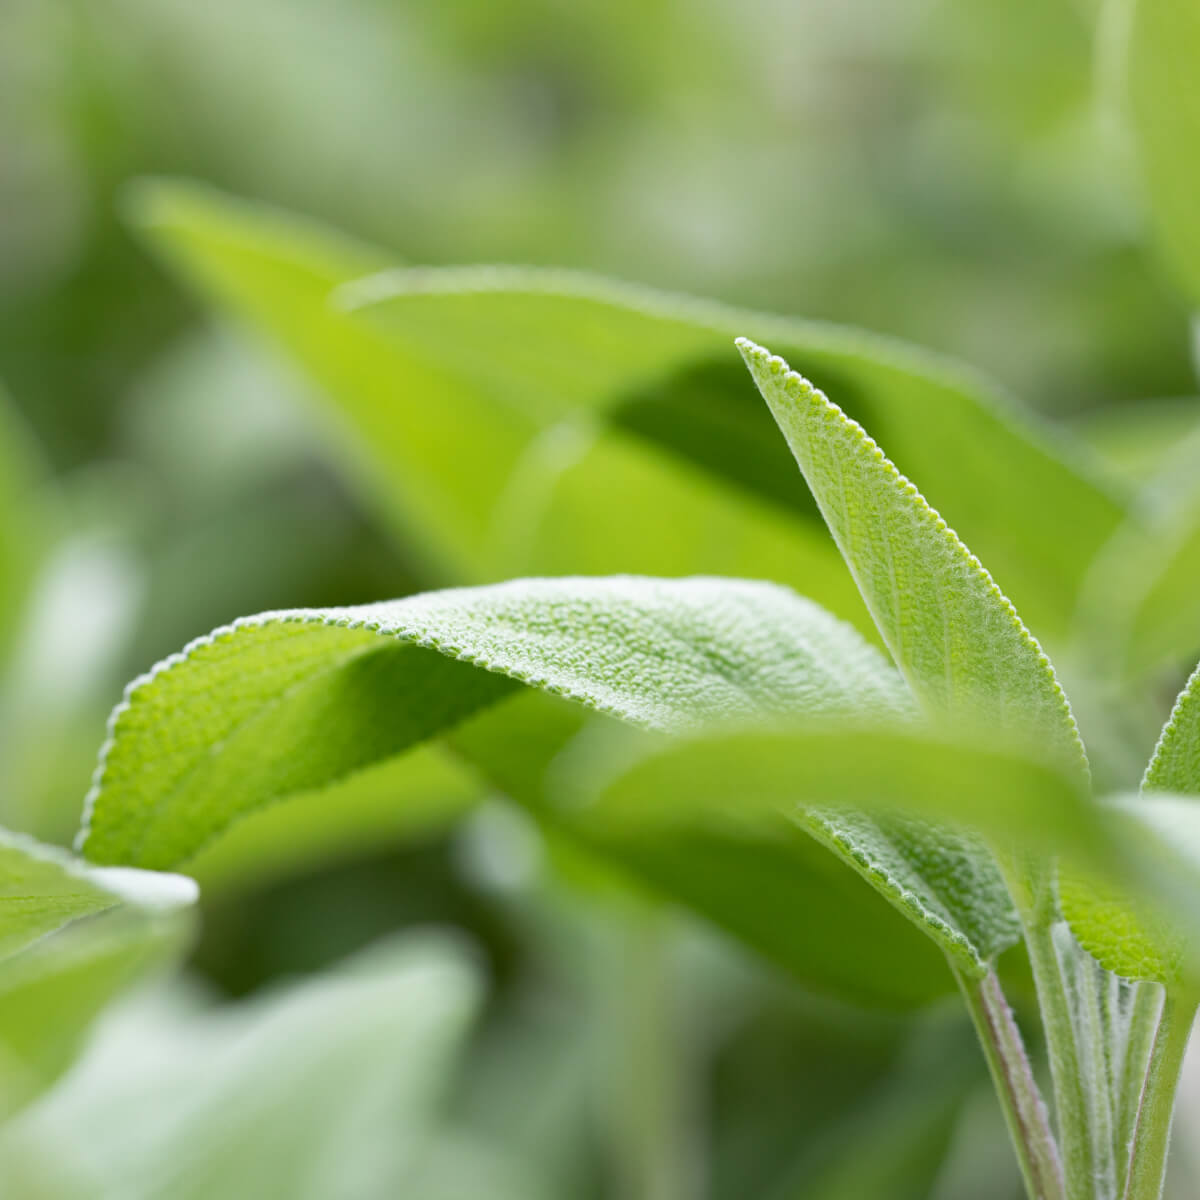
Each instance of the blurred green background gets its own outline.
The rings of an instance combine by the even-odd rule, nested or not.
[[[1123,104],[1120,9],[1096,0],[803,0],[404,2],[397,0],[0,0],[0,382],[0,500],[30,511],[38,547],[0,588],[0,617],[12,607],[0,741],[1,823],[58,842],[70,841],[109,711],[127,680],[212,627],[259,609],[363,602],[449,582],[370,508],[333,458],[303,372],[253,333],[211,315],[160,264],[130,223],[130,182],[144,175],[184,176],[339,228],[363,264],[527,263],[572,267],[741,305],[888,332],[967,361],[1090,443],[1125,477],[1138,480],[1196,420],[1189,305],[1152,247]],[[1019,1187],[969,1027],[950,1009],[903,1016],[864,1010],[801,989],[708,929],[574,859],[500,805],[487,805],[458,825],[352,846],[210,894],[187,977],[112,1014],[80,1067],[8,1130],[0,1152],[18,1197],[393,1196],[763,1200],[1013,1200]],[[386,939],[433,925],[458,934],[398,945]]]

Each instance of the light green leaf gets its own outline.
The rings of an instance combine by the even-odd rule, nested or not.
[[[61,850],[0,830],[0,1119],[15,1111],[52,1082],[70,1062],[90,1021],[116,993],[150,966],[179,951],[188,931],[187,912],[198,894],[192,879],[121,867],[93,868]]]
[[[132,685],[116,712],[90,804],[82,846],[92,860],[164,867],[184,861],[236,819],[274,800],[327,785],[433,737],[526,684],[647,728],[673,729],[738,715],[793,710],[849,711],[863,704],[891,705],[903,687],[872,648],[812,603],[773,585],[700,578],[680,581],[622,578],[530,580],[475,589],[453,589],[360,608],[292,611],[247,618],[197,641]]]
[[[768,576],[793,584],[838,614],[861,623],[863,614],[801,484],[729,358],[729,341],[746,328],[793,350],[811,370],[833,380],[978,547],[1003,571],[1014,594],[1049,635],[1065,631],[1082,571],[1122,516],[1122,504],[1071,449],[1054,443],[973,375],[936,358],[853,330],[745,313],[558,272],[460,269],[395,271],[335,290],[355,270],[352,261],[333,271],[336,251],[319,238],[301,244],[275,234],[276,217],[184,185],[157,183],[140,192],[139,220],[154,245],[209,301],[268,333],[302,364],[337,403],[337,445],[372,497],[447,570],[467,579],[522,573],[638,571]],[[1041,517],[1051,508],[1075,531],[1065,546]]]
[[[438,1112],[456,1056],[479,1006],[481,979],[471,956],[447,938],[411,937],[373,947],[327,974],[235,1007],[207,1010],[171,991],[130,1006],[105,1025],[95,1047],[57,1091],[6,1129],[0,1141],[0,1168],[8,1179],[21,1169],[74,1200],[203,1200],[223,1196],[324,1200],[342,1196],[412,1195],[408,1184],[426,1168],[425,1155],[441,1124]]]
[[[176,959],[186,951],[192,933],[191,912],[178,908],[139,910],[117,908],[72,925],[0,964],[0,1121],[9,1117],[51,1086],[74,1061],[94,1020],[118,995],[148,973]]]
[[[1142,785],[1145,790],[1180,793],[1200,796],[1200,667],[1197,667],[1178,697],[1148,766]]]
[[[1200,588],[1200,489],[1197,485],[1195,465],[1200,448],[1200,438],[1194,434],[1180,442],[1145,489],[1137,512],[1124,523],[1100,554],[1082,589],[1077,625],[1088,662],[1121,681],[1141,680],[1163,670],[1194,661],[1200,646],[1200,622],[1193,599]]]
[[[754,713],[888,711],[906,702],[903,683],[875,649],[812,603],[774,585],[713,579],[661,580],[626,578],[533,580],[476,589],[456,589],[363,608],[267,614],[240,622],[194,644],[133,684],[115,716],[92,798],[82,847],[94,861],[167,864],[185,862],[226,829],[295,795],[312,811],[374,771],[401,770],[404,752],[437,735],[513,798],[542,811],[542,774],[590,708],[647,729],[672,730]],[[778,837],[749,831],[744,839],[697,837],[694,844],[588,844],[660,891],[689,905],[809,979],[907,1003],[930,998],[950,982],[946,973],[878,899],[799,833]],[[880,980],[835,923],[801,922],[794,932],[778,920],[780,898],[818,904],[827,885],[846,896],[846,919],[866,938],[876,927],[912,965]],[[829,960],[803,958],[807,948],[824,949]],[[761,874],[761,890],[746,886]]]
[[[39,514],[34,492],[40,476],[39,464],[28,435],[11,406],[5,391],[0,386],[0,668],[10,647],[29,592],[38,555],[40,541],[47,533],[44,514]]]
[[[1127,978],[1157,981],[1173,988],[1185,979],[1200,980],[1200,921],[1194,913],[1194,896],[1200,881],[1200,726],[1200,668],[1179,696],[1145,773],[1141,795],[1108,798],[1104,806],[1113,826],[1112,838],[1124,849],[1128,877],[1115,881],[1092,874],[1065,874],[1059,886],[1063,909],[1079,942],[1106,968]]]
[[[873,886],[926,931],[967,975],[981,977],[991,960],[1020,937],[1015,913],[1000,874],[977,842],[930,829],[926,821],[984,831],[1005,841],[1031,843],[1043,852],[1070,843],[1078,849],[1096,838],[1086,790],[1056,767],[979,738],[968,739],[916,725],[886,727],[844,724],[704,732],[679,739],[638,759],[601,787],[584,813],[601,828],[616,826],[631,836],[732,822],[752,824],[764,814],[784,813],[850,862]]]
[[[1137,150],[1153,224],[1169,260],[1181,282],[1189,288],[1194,301],[1200,301],[1200,220],[1197,215],[1196,198],[1200,191],[1200,166],[1194,149],[1200,142],[1200,95],[1195,86],[1195,66],[1200,54],[1200,9],[1185,0],[1136,0],[1128,59],[1128,90]]]
[[[1083,780],[1087,778],[1086,759],[1067,700],[1044,653],[988,573],[909,480],[903,476],[864,430],[778,357],[742,338],[738,344],[808,483],[889,650],[915,693],[928,708],[1024,735],[1060,756]]]
[[[42,845],[25,836],[0,830],[0,958],[5,958],[76,919],[127,904],[140,909],[171,909],[193,903],[198,892],[189,878],[123,869],[95,868],[54,847]]]

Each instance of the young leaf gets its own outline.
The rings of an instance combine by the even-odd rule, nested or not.
[[[331,292],[354,268],[313,271],[308,259],[329,263],[337,254],[315,237],[301,245],[274,232],[280,218],[180,184],[157,183],[140,192],[139,221],[153,243],[208,300],[269,333],[315,376],[338,406],[348,463],[407,533],[443,547],[443,564],[467,579],[496,574],[629,571],[734,573],[783,579],[850,620],[863,615],[806,496],[762,414],[728,363],[728,339],[745,328],[790,349],[811,369],[833,379],[979,549],[1003,570],[1016,597],[1048,634],[1065,632],[1082,572],[1121,518],[1123,505],[1068,446],[1058,447],[972,375],[935,357],[854,330],[739,312],[556,271],[422,269],[389,273]],[[1065,545],[1042,518],[1055,510],[1074,532]],[[623,516],[633,507],[640,513],[635,528]]]
[[[312,808],[373,771],[398,768],[406,751],[439,734],[518,801],[538,805],[543,767],[576,728],[573,708],[560,736],[543,708],[515,703],[520,687],[564,697],[645,728],[671,730],[758,712],[891,710],[905,701],[904,685],[875,649],[810,602],[776,586],[734,580],[545,579],[435,593],[364,608],[265,614],[203,638],[135,683],[113,716],[111,735],[92,794],[82,848],[94,861],[170,864],[186,861],[236,822],[297,794]],[[694,844],[592,844],[594,848],[812,980],[874,998],[913,1003],[944,991],[950,977],[872,894],[799,833],[781,837],[750,832],[741,839],[698,837]],[[871,929],[884,930],[895,954],[908,953],[909,967],[881,980],[834,919],[791,931],[777,920],[781,898],[798,911],[843,894],[845,921],[870,944]],[[801,949],[823,950],[806,963]]]
[[[88,1024],[116,993],[149,967],[178,952],[187,932],[186,913],[198,894],[194,882],[183,877],[129,869],[92,867],[56,848],[42,845],[21,835],[0,831],[0,1118],[14,1112],[50,1084],[70,1064]]]
[[[996,728],[1015,730],[1053,751],[1084,780],[1087,776],[1086,759],[1067,700],[1044,653],[985,569],[861,427],[776,356],[742,338],[738,346],[788,442],[888,648],[916,695],[933,711],[978,720]]]
[[[1154,225],[1168,257],[1181,282],[1190,289],[1193,300],[1200,299],[1200,225],[1196,213],[1196,197],[1200,189],[1200,167],[1193,149],[1200,141],[1200,95],[1194,85],[1195,64],[1200,53],[1200,9],[1185,0],[1135,0],[1128,58],[1128,90],[1137,150]]]
[[[1194,917],[1192,898],[1200,881],[1200,668],[1180,694],[1145,773],[1141,795],[1111,798],[1105,803],[1129,862],[1133,888],[1101,882],[1091,875],[1065,875],[1060,884],[1063,909],[1079,942],[1106,968],[1130,979],[1152,980],[1174,988],[1187,978],[1200,981],[1200,922]]]

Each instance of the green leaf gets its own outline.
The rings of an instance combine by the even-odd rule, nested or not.
[[[1115,880],[1092,873],[1065,874],[1059,885],[1063,909],[1079,942],[1106,968],[1127,978],[1157,981],[1173,988],[1188,978],[1200,981],[1200,922],[1194,914],[1194,896],[1200,882],[1200,716],[1200,668],[1178,698],[1144,776],[1141,795],[1111,797],[1104,805],[1114,828],[1112,837],[1124,850],[1128,877]]]
[[[98,868],[21,835],[0,831],[0,1119],[10,1114],[50,1084],[70,1063],[90,1022],[112,997],[150,966],[179,952],[188,931],[186,915],[198,892],[191,879],[119,867]]]
[[[1200,222],[1196,210],[1196,197],[1200,192],[1200,167],[1194,149],[1200,142],[1200,95],[1195,87],[1195,65],[1200,55],[1200,10],[1185,0],[1135,0],[1128,61],[1128,90],[1137,150],[1153,224],[1170,263],[1182,283],[1189,289],[1194,301],[1200,301]]]
[[[117,1011],[79,1067],[48,1100],[8,1127],[0,1141],[0,1166],[7,1179],[22,1170],[47,1184],[66,1178],[66,1197],[135,1199],[165,1196],[186,1200],[235,1195],[318,1200],[342,1195],[412,1195],[407,1182],[425,1168],[424,1152],[442,1124],[438,1111],[453,1065],[480,1003],[480,973],[470,954],[448,938],[417,936],[377,945],[321,976],[240,1005],[206,1009],[172,991]]]
[[[1179,696],[1165,725],[1144,777],[1142,785],[1144,790],[1181,793],[1200,796],[1200,667],[1197,667]]]
[[[840,854],[877,889],[932,937],[961,971],[980,978],[997,955],[1019,939],[1019,928],[1006,887],[991,859],[973,839],[933,831],[924,821],[984,831],[1003,840],[1031,843],[1043,852],[1068,844],[1087,844],[1096,835],[1086,789],[1058,768],[979,738],[967,739],[917,725],[887,727],[844,724],[704,732],[683,738],[642,756],[599,788],[585,813],[601,828],[618,827],[632,839],[641,831],[658,834],[728,821],[751,824],[765,814],[783,813]]]
[[[41,513],[34,494],[41,472],[28,435],[11,406],[8,397],[0,386],[0,667],[11,646],[26,602],[38,557],[39,543],[47,533],[45,515]]]
[[[324,239],[276,235],[276,217],[184,185],[157,183],[140,192],[139,222],[151,241],[206,299],[269,334],[306,368],[335,401],[343,459],[371,496],[446,570],[468,580],[518,573],[704,572],[773,577],[792,584],[840,615],[863,624],[861,606],[765,417],[729,361],[729,340],[746,328],[793,350],[810,369],[834,380],[968,536],[1004,573],[1014,594],[1049,635],[1065,631],[1082,571],[1122,516],[1123,505],[1070,448],[1057,446],[973,375],[933,357],[853,330],[745,313],[558,272],[486,269],[393,271],[338,290],[355,264],[329,269],[337,254]],[[1052,508],[1075,532],[1065,546],[1041,517]]]
[[[713,579],[660,580],[626,578],[521,581],[487,588],[450,590],[357,609],[295,611],[250,618],[198,641],[133,684],[116,712],[90,804],[82,848],[95,861],[166,865],[184,862],[237,822],[297,795],[312,812],[373,771],[402,770],[405,752],[439,734],[496,786],[543,814],[541,776],[590,708],[647,729],[674,730],[755,713],[887,711],[905,703],[904,685],[875,649],[811,602],[774,585]],[[945,991],[949,975],[874,895],[801,835],[762,835],[752,830],[747,838],[697,838],[694,844],[588,844],[655,888],[689,905],[812,981],[911,1004]],[[846,896],[847,921],[865,938],[876,928],[912,966],[876,980],[857,946],[813,921],[781,926],[774,900],[820,903],[826,884]],[[825,951],[829,960],[804,958],[809,948]]]
[[[1200,623],[1193,600],[1200,585],[1200,493],[1194,473],[1200,439],[1194,435],[1183,442],[1145,490],[1139,510],[1117,532],[1099,556],[1083,587],[1077,624],[1089,664],[1121,681],[1141,680],[1165,669],[1193,662],[1200,647]]]
[[[43,845],[26,836],[0,830],[0,959],[5,958],[76,919],[127,904],[139,909],[171,909],[193,902],[197,893],[194,883],[182,877],[132,870],[95,868],[54,847]]]
[[[742,338],[738,346],[793,452],[887,646],[915,694],[935,713],[950,714],[1002,730],[1013,730],[1060,756],[1083,779],[1087,779],[1087,762],[1067,700],[1044,653],[986,570],[918,491],[896,468],[864,430],[778,357]]]

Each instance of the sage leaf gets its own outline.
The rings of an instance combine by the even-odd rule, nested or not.
[[[1047,657],[981,563],[862,428],[778,357],[742,338],[738,344],[809,485],[890,652],[917,697],[935,713],[953,714],[1000,729],[1015,730],[1052,750],[1084,780],[1088,774],[1086,757],[1067,701]]]
[[[438,736],[496,786],[572,831],[568,814],[545,814],[541,784],[546,765],[577,731],[580,715],[598,711],[646,730],[673,732],[719,719],[791,712],[889,711],[909,702],[901,679],[874,648],[811,602],[775,585],[711,579],[566,578],[450,590],[357,609],[302,610],[251,617],[199,640],[133,684],[115,713],[80,844],[92,861],[164,866],[185,863],[241,820],[265,819],[271,805],[299,796],[310,813],[375,771],[402,771],[406,753]],[[945,990],[950,976],[874,895],[805,836],[751,831],[739,839],[698,835],[692,842],[588,841],[589,847],[813,981],[877,1001],[921,1002]],[[780,899],[818,903],[824,897],[844,900],[842,917],[792,930],[777,921]],[[845,928],[888,945],[898,960],[896,975],[876,977],[858,945],[844,936]],[[276,827],[287,826],[284,804]]]

